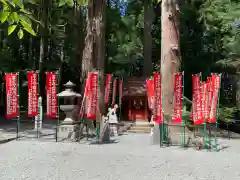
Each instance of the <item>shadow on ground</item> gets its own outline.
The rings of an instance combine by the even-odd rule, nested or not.
[[[34,121],[30,120],[22,121],[20,121],[19,128],[18,127],[17,120],[8,120],[1,118],[0,121],[0,140],[3,141],[7,140],[8,139],[16,139],[18,134],[18,138],[24,139],[31,138],[37,138],[37,137],[49,139],[55,139],[55,132],[56,132],[55,128],[57,124],[57,120],[47,120],[43,121],[42,127],[42,131],[34,129]]]

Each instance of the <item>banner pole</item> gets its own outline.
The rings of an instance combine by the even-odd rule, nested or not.
[[[18,93],[18,110],[17,125],[17,134],[16,139],[20,138],[19,137],[20,125],[20,88],[19,84],[20,80],[19,78],[20,72],[18,72],[17,75],[18,79],[17,79]]]
[[[121,103],[120,102],[121,102],[120,98],[123,98],[121,97],[120,96],[120,87],[118,87],[118,88],[119,93],[118,91],[119,98],[119,117],[118,121],[120,122],[121,116]],[[119,82],[122,82],[122,78],[119,78],[119,79],[118,86],[121,84]]]
[[[98,88],[97,90],[98,94],[97,98],[98,98],[97,104],[96,119],[96,134],[98,143],[100,143],[100,131],[99,133],[100,129],[100,125],[101,123],[102,122],[97,122],[97,115],[101,115],[100,110],[100,72],[98,69],[97,73],[98,77],[97,79],[98,79],[97,85],[98,83]],[[100,117],[100,121],[101,121],[102,117]]]
[[[219,74],[220,78],[220,86],[218,92],[218,102],[217,107],[216,122],[215,127],[216,127],[214,139],[214,145],[215,143],[214,147],[214,151],[217,152],[217,135],[218,125],[219,111],[219,102],[220,96],[221,82],[221,74]]]
[[[207,146],[206,142],[207,138],[206,139],[207,127],[206,121],[203,115],[204,121],[204,125],[203,134],[203,140],[204,146],[207,150]],[[201,113],[203,114],[202,105],[203,101],[203,97],[202,94],[203,96],[202,89],[202,74],[200,71],[199,75],[200,73],[200,86],[201,100],[201,110],[202,112]]]
[[[186,124],[184,118],[183,112],[184,104],[184,70],[182,73],[182,127],[183,125],[182,132],[182,136],[183,134],[182,139],[182,144],[184,148],[185,146],[185,128]]]
[[[56,131],[56,143],[58,140],[58,129],[60,122],[60,101],[59,103],[60,98],[61,97],[57,96],[57,100],[58,112],[58,117]],[[59,94],[60,90],[60,67],[57,73],[57,94]]]
[[[38,127],[40,124],[41,112],[41,108],[40,110],[41,106],[41,105],[39,101],[40,101],[39,94],[40,96],[40,91],[39,78],[40,80],[39,72],[37,72],[38,77],[37,75],[38,79],[37,77],[38,85],[38,96],[37,94],[38,100],[38,113],[39,119],[36,120],[38,120],[37,125],[37,138],[41,137],[40,136],[39,131],[39,127]]]
[[[161,107],[162,109],[160,110],[162,114],[163,118],[162,116],[162,122],[163,120],[161,127],[161,133],[160,131],[161,135],[161,143],[160,147],[161,146],[163,145],[165,141],[165,136],[164,138],[165,134],[165,129],[164,124],[165,126],[164,122],[165,124],[164,118],[165,120],[164,116],[164,112],[163,101],[163,79],[161,71],[159,74],[160,74],[161,84],[160,83],[161,87],[161,93],[160,91],[161,96]]]
[[[207,119],[205,117],[205,113],[203,108],[202,112],[203,110],[203,115],[205,126],[206,124],[205,133],[205,141],[206,139],[205,143],[206,149],[208,145],[208,151],[210,147],[210,141],[211,143],[210,136],[207,135],[207,131],[208,133],[207,128]],[[204,92],[202,89],[202,94],[203,94],[202,96],[203,99],[203,96],[204,94],[203,93]],[[203,102],[203,100],[202,101],[202,103],[204,103],[206,102]],[[204,105],[201,106],[204,107]]]

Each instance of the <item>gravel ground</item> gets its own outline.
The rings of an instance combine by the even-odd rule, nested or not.
[[[201,180],[240,180],[239,164],[240,156],[240,143],[236,140],[221,140],[222,143],[227,143],[230,147],[222,151],[217,153],[201,151],[197,151],[193,149],[184,150],[178,147],[162,148],[149,145],[149,134],[130,134],[117,137],[115,144],[93,145],[74,143],[59,143],[27,140],[13,141],[9,143],[0,145],[0,179],[3,180],[146,180],[192,180],[196,179]]]

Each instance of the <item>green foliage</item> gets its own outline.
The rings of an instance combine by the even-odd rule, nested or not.
[[[34,36],[36,36],[36,33],[33,28],[32,23],[33,22],[41,23],[34,18],[32,13],[26,9],[22,0],[10,0],[12,1],[4,0],[0,0],[0,4],[2,8],[0,12],[0,19],[1,23],[5,23],[6,21],[11,25],[9,28],[9,36],[17,27],[20,29],[18,34],[21,34],[17,37],[23,37],[24,33],[22,33],[22,29]],[[64,6],[64,5],[72,7],[74,6],[74,0],[59,0],[58,5],[60,7]],[[34,5],[40,5],[40,0],[26,0],[26,4],[28,3]],[[89,0],[79,0],[77,1],[78,5],[87,5],[88,1]]]
[[[219,109],[219,117],[220,121],[227,123],[231,123],[234,122],[235,115],[237,111],[237,108],[235,107],[222,107],[220,108]]]
[[[240,38],[239,34],[240,30],[239,22],[240,18],[240,0],[213,0],[211,1],[205,1],[201,9],[200,13],[201,13],[200,19],[204,24],[205,29],[206,27],[205,33],[208,37],[213,36],[215,42],[214,44],[218,43],[218,53],[222,55],[220,57],[217,61],[217,64],[221,66],[239,68],[240,63],[239,59],[240,53],[240,47],[239,49],[240,42]]]
[[[25,8],[22,0],[16,0],[10,1],[2,0],[0,1],[2,8],[0,12],[0,20],[2,24],[6,22],[9,24],[8,31],[8,35],[12,34],[17,28],[22,29],[23,29],[29,33],[34,36],[36,36],[36,34],[32,27],[32,22],[30,19],[36,20],[33,18],[32,13],[26,9]],[[23,36],[23,33],[20,34]]]
[[[8,35],[12,34],[12,32],[16,29],[17,25],[12,25],[8,27]]]
[[[44,70],[54,70],[62,67],[67,80],[74,78],[78,82],[80,71],[83,45],[85,32],[86,18],[84,18],[82,6],[88,5],[88,0],[61,0],[55,1],[41,0],[15,0],[11,1],[5,0],[0,0],[1,7],[0,14],[0,68],[4,71],[16,71],[22,69],[36,69],[40,66],[39,59],[42,58]],[[240,66],[240,27],[239,23],[240,13],[240,3],[236,0],[213,0],[209,1],[198,0],[194,1],[182,1],[180,8],[180,25],[181,41],[182,69],[185,73],[185,96],[191,99],[191,73],[203,72],[203,79],[213,71],[217,69],[222,69],[226,66],[230,66],[238,71]],[[114,74],[117,76],[142,76],[143,56],[143,47],[144,7],[143,0],[138,1],[134,0],[128,0],[128,5],[125,17],[121,17],[119,8],[106,6],[106,71]],[[160,66],[161,30],[161,2],[153,8],[156,16],[152,28],[153,45],[152,52],[152,61],[154,65],[154,71],[159,71]],[[189,101],[185,99],[187,110],[190,110]],[[40,55],[42,46],[44,53]]]

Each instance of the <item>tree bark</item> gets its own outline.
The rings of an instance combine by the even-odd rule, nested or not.
[[[162,98],[164,117],[167,123],[171,125],[172,116],[173,112],[173,101],[174,77],[174,73],[179,72],[180,68],[180,45],[179,22],[179,9],[178,0],[162,0],[162,10],[161,25],[162,29],[161,34],[162,41],[161,42],[161,61],[162,87],[163,92],[162,94]],[[194,144],[197,148],[202,148],[202,138],[195,137],[193,132],[192,132],[187,128],[185,128],[185,140],[186,145]],[[171,142],[179,143],[182,127],[176,126],[168,126],[169,132],[169,137]]]
[[[152,25],[154,18],[154,13],[153,6],[151,2],[152,1],[144,1],[144,62],[143,71],[143,75],[147,77],[152,75],[153,68],[152,63],[152,33],[151,35],[152,29]]]
[[[164,114],[170,116],[171,116],[173,107],[173,88],[174,73],[178,72],[180,68],[180,59],[179,36],[179,24],[178,13],[176,9],[177,7],[177,0],[162,0],[162,7],[161,28],[162,26],[161,36],[162,40],[161,45],[161,71],[162,75],[163,91],[163,102]],[[171,118],[168,119],[171,120]]]
[[[102,115],[105,111],[104,106],[104,82],[105,52],[105,1],[103,0],[91,0],[88,5],[87,11],[86,26],[86,31],[85,44],[83,52],[82,64],[81,73],[82,83],[86,78],[88,73],[94,70],[94,69],[98,70],[99,74],[99,81],[100,86],[99,97],[99,110],[97,114],[97,118],[96,121],[101,122]]]
[[[92,30],[92,26],[94,17],[94,6],[93,1],[90,1],[87,8],[86,17],[86,33],[84,47],[82,56],[81,67],[81,82],[85,83],[84,82],[84,81],[87,77],[88,73],[92,71],[95,67],[94,66],[93,60],[94,62],[93,51],[94,35]]]
[[[41,5],[40,9],[41,9],[40,13],[41,21],[45,22],[44,23],[44,27],[39,26],[40,30],[41,37],[40,41],[40,45],[39,62],[38,66],[39,72],[40,76],[39,74],[40,80],[39,78],[40,88],[40,93],[41,97],[44,97],[45,92],[44,79],[44,67],[43,69],[44,59],[45,61],[47,57],[48,47],[48,9],[49,1],[47,0],[41,0]]]
[[[99,123],[101,120],[101,115],[105,113],[104,96],[104,90],[105,90],[104,86],[104,82],[105,76],[104,78],[105,59],[105,0],[95,0],[95,23],[96,43],[96,56],[97,68],[99,72],[99,78],[100,84],[99,82],[100,87],[99,102],[99,107],[100,115],[97,120]]]

